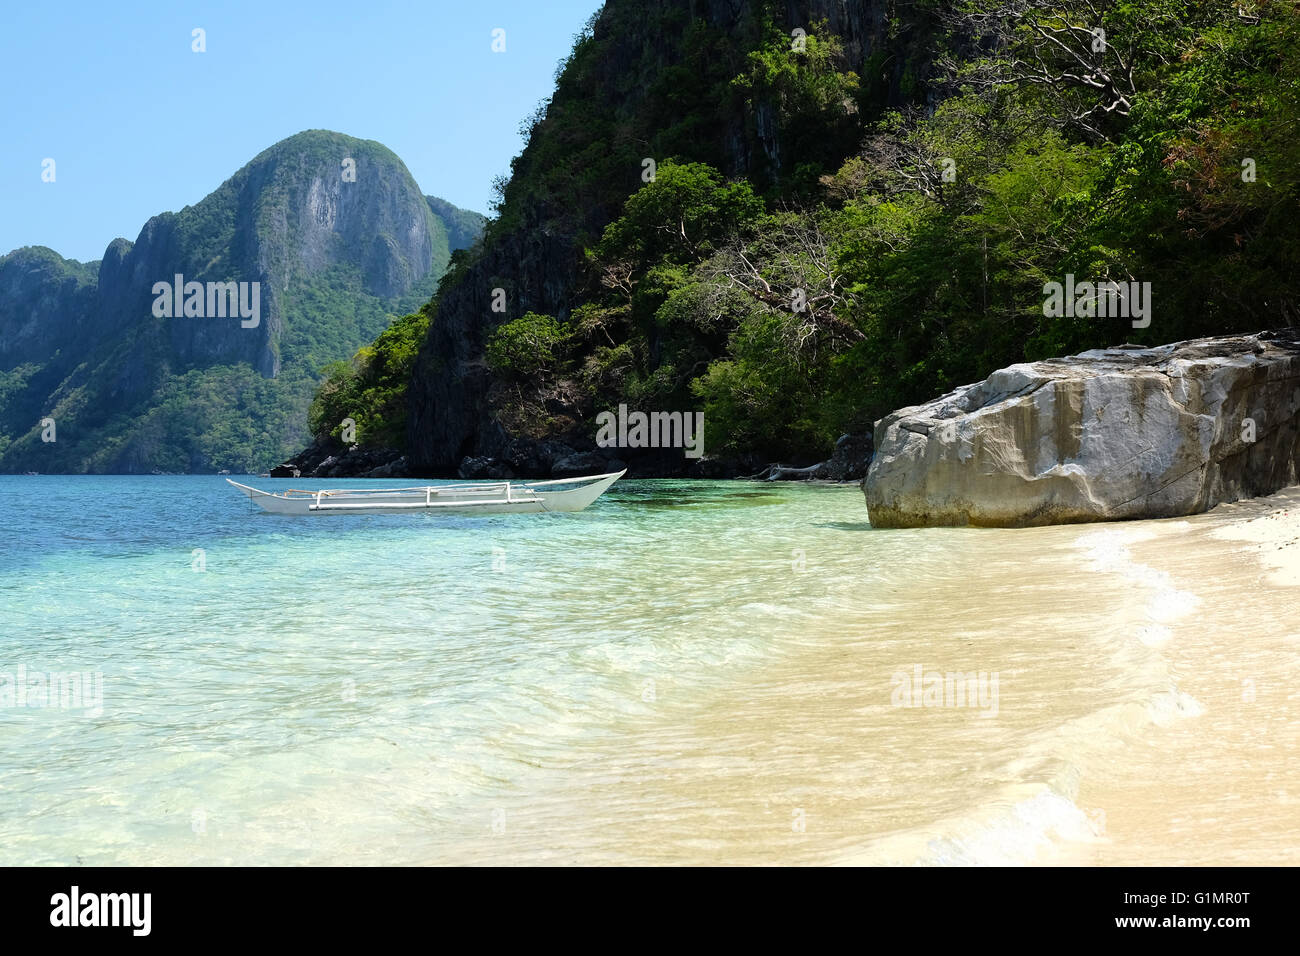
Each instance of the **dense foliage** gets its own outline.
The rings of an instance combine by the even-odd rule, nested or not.
[[[333,356],[349,354],[358,342],[379,335],[377,344],[362,349],[358,357],[384,349],[393,328],[402,328],[407,319],[392,321],[390,308],[412,308],[432,291],[433,275],[396,301],[384,300],[363,291],[356,270],[339,267],[298,283],[284,299],[285,332],[280,341],[283,364],[277,377],[266,378],[248,364],[210,364],[199,367],[176,367],[161,348],[166,338],[142,326],[122,341],[111,340],[83,359],[85,371],[60,388],[52,408],[40,400],[44,390],[30,385],[46,375],[44,367],[28,363],[0,373],[0,454],[19,451],[2,462],[7,469],[73,473],[115,471],[208,472],[223,468],[238,473],[259,473],[288,457],[308,442],[309,408],[321,383],[339,363],[322,370]],[[124,407],[114,394],[118,369],[131,366],[155,369],[156,387],[144,401]],[[375,414],[391,424],[389,429],[370,427],[366,434],[387,439],[403,427],[405,402],[390,395]],[[59,423],[58,441],[47,445],[31,436],[32,423],[49,414]],[[391,390],[403,396],[410,362],[396,378],[385,378]],[[14,446],[12,436],[25,434],[25,443]],[[360,408],[352,415],[358,422],[368,419]],[[34,394],[38,404],[23,400]]]
[[[311,406],[308,423],[313,435],[341,439],[345,421],[350,419],[355,427],[355,440],[370,446],[395,447],[404,443],[406,419],[405,389],[419,346],[428,328],[427,309],[395,320],[371,345],[359,350],[350,362],[335,362],[324,369],[324,380]]]
[[[531,121],[533,144],[515,165],[489,236],[520,227],[520,210],[536,202],[592,213],[615,191],[626,197],[585,240],[587,287],[568,315],[518,318],[501,328],[488,347],[500,422],[519,431],[559,431],[621,401],[653,409],[705,408],[711,449],[808,459],[824,457],[840,432],[865,429],[884,412],[934,396],[1013,362],[1131,341],[1149,343],[1292,324],[1299,300],[1300,14],[1292,2],[1205,0],[968,0],[898,6],[905,16],[929,18],[931,82],[921,83],[909,62],[899,98],[882,103],[877,53],[858,71],[846,60],[841,41],[815,24],[800,45],[770,17],[752,50],[699,24],[684,26],[684,63],[649,82],[648,106],[631,121],[584,108],[581,96],[560,97]],[[1127,318],[1048,317],[1044,285],[1067,277],[1152,284],[1152,315],[1146,327]],[[737,118],[752,155],[748,178],[726,178],[716,141],[700,131]],[[595,60],[588,31],[558,77],[559,89],[579,88]],[[639,182],[647,142],[661,150],[655,176]],[[571,404],[571,415],[553,414],[557,396]]]

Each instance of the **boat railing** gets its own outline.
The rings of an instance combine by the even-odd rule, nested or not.
[[[456,508],[465,505],[464,495],[440,502],[433,499],[438,489],[430,485],[422,488],[406,489],[412,492],[425,491],[424,501],[419,500],[418,494],[409,494],[415,501],[405,502],[358,502],[349,494],[335,495],[336,502],[327,502],[322,500],[326,493],[322,492],[314,494],[315,503],[308,506],[311,511],[353,511],[371,508],[384,510]],[[518,488],[512,488],[511,483],[506,482],[489,486],[475,486],[476,488],[489,487],[496,489],[498,495],[504,493],[504,497],[475,499],[474,504],[481,505],[518,504],[542,501],[536,493],[521,495]],[[524,488],[525,493],[532,490]]]
[[[336,503],[309,504],[309,511],[353,511],[367,509],[381,509],[386,511],[406,509],[436,510],[440,508],[462,508],[467,503],[463,499],[440,502],[434,501],[425,502],[419,500],[410,503],[341,501]],[[519,504],[538,501],[538,498],[525,498],[515,497],[511,499],[504,498],[476,501],[475,505]]]
[[[403,494],[412,495],[422,493],[428,498],[449,493],[463,495],[467,493],[478,494],[498,493],[510,500],[521,491],[528,491],[538,487],[587,482],[611,476],[605,475],[594,475],[570,478],[517,482],[506,481],[485,483],[478,482],[444,485],[430,485],[393,488],[360,488],[307,490],[301,489],[287,489],[283,495],[304,495],[319,499],[323,497],[360,497],[380,495]]]
[[[434,496],[448,492],[464,493],[469,492],[485,493],[490,492],[503,493],[508,482],[484,484],[479,483],[436,486],[416,486],[396,488],[359,488],[311,490],[301,489],[288,489],[282,494],[297,495],[335,497],[354,497],[398,494],[430,494]]]

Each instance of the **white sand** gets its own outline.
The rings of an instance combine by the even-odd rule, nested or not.
[[[1128,544],[1135,567],[1146,569],[1131,576],[1164,585],[1146,605],[1148,622],[1136,637],[1163,655],[1171,678],[1170,699],[1186,705],[1152,712],[1151,722],[1134,728],[1120,758],[1086,770],[1074,802],[1096,822],[1097,838],[1087,844],[1066,846],[1040,860],[1049,863],[1120,865],[1259,865],[1300,863],[1300,489],[1292,488],[1274,496],[1221,507],[1208,514],[1178,522],[1142,522],[1143,528],[1179,528],[1177,536],[1162,534]],[[1167,613],[1189,606],[1176,592],[1193,592],[1198,599],[1193,613]]]
[[[1253,547],[1249,551],[1266,567],[1273,572],[1266,578],[1270,584],[1280,587],[1300,587],[1300,495],[1293,489],[1288,493],[1275,497],[1282,506],[1268,512],[1215,531],[1215,537],[1227,540],[1249,542]],[[1274,499],[1261,499],[1266,502]]]

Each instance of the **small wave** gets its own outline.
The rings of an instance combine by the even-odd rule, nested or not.
[[[1044,749],[1058,751],[1042,762],[1035,774],[1030,756],[1018,759],[1014,777],[1042,776],[1041,782],[1009,783],[981,800],[977,806],[926,827],[912,829],[871,842],[863,850],[837,862],[842,865],[987,866],[1025,865],[1047,861],[1058,848],[1082,846],[1105,838],[1106,818],[1103,809],[1086,810],[1075,804],[1080,782],[1087,773],[1107,765],[1126,737],[1136,737],[1152,727],[1164,728],[1205,713],[1204,707],[1191,696],[1172,687],[1142,702],[1115,704],[1059,728],[1045,738],[1055,742]]]
[[[1081,779],[1113,763],[1126,742],[1203,714],[1206,710],[1195,698],[1179,689],[1159,649],[1174,638],[1176,625],[1202,603],[1197,594],[1176,587],[1170,574],[1136,561],[1128,546],[1162,536],[1164,529],[1147,528],[1105,529],[1081,535],[1074,543],[1095,574],[1117,575],[1148,594],[1135,617],[1126,611],[1113,621],[1114,629],[1100,632],[1137,637],[1131,644],[1145,651],[1133,661],[1141,672],[1127,671],[1135,679],[1123,698],[1061,725],[1039,731],[1014,763],[1004,768],[1006,779],[1015,781],[978,797],[975,805],[928,825],[881,837],[839,863],[895,865],[1020,865],[1048,861],[1058,849],[1081,846],[1105,838],[1105,813],[1100,810],[1086,810],[1075,803]]]
[[[885,837],[850,857],[837,861],[841,865],[984,866],[1025,865],[1040,861],[1055,843],[1079,844],[1099,839],[1104,832],[1104,814],[1086,813],[1072,799],[1077,787],[1078,771],[1070,767],[1059,774],[1056,783],[1010,784],[993,795],[985,804],[967,814],[948,819],[935,825]]]

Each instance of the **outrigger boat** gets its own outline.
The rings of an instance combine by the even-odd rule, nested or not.
[[[490,514],[582,511],[626,472],[603,475],[535,482],[483,482],[403,488],[322,490],[312,491],[291,489],[281,493],[266,492],[226,479],[267,512],[282,514],[388,514],[418,512],[461,514]]]

